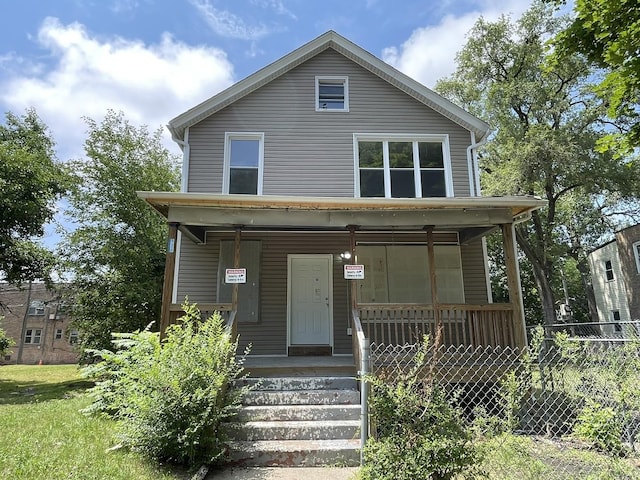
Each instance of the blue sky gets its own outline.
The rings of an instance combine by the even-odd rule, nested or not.
[[[465,35],[480,16],[495,21],[502,13],[517,17],[531,4],[529,0],[137,0],[22,0],[4,2],[0,25],[0,110],[20,114],[32,106],[49,127],[57,144],[57,155],[60,160],[82,157],[86,128],[84,116],[100,122],[107,109],[122,110],[131,122],[148,125],[152,130],[163,127],[171,119],[330,29],[334,30],[429,87],[454,70],[456,53],[464,43]],[[178,154],[179,150],[165,129],[165,143],[172,152]],[[48,244],[56,243],[57,237],[51,225],[44,240]]]
[[[0,109],[20,113],[33,106],[55,135],[59,160],[81,157],[85,128],[82,118],[87,116],[99,121],[108,108],[122,110],[131,121],[155,128],[165,125],[172,118],[330,29],[334,30],[428,86],[453,70],[455,55],[464,41],[464,35],[480,15],[493,20],[503,13],[518,15],[527,8],[530,0],[395,0],[54,0],[23,0],[4,3],[0,25]],[[177,148],[167,136],[167,145],[177,154]]]

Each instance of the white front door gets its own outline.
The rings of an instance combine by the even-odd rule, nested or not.
[[[332,345],[332,255],[289,255],[288,259],[289,309],[289,345]]]

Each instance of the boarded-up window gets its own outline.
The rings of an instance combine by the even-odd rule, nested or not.
[[[240,244],[240,268],[245,268],[247,273],[247,282],[239,285],[238,294],[238,309],[236,318],[239,323],[255,323],[259,322],[260,290],[261,246],[261,241],[253,240],[242,240]],[[225,284],[225,269],[234,267],[235,245],[234,240],[222,240],[220,244],[220,253],[218,277],[218,303],[232,303],[233,284]]]
[[[365,266],[365,279],[358,282],[358,299],[360,303],[432,303],[427,245],[360,245],[356,248],[357,262]],[[439,303],[464,303],[464,293],[462,267],[459,246],[439,245],[434,247],[436,270],[436,282],[438,293]]]

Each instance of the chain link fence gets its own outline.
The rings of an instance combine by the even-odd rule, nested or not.
[[[546,335],[541,327],[532,331],[529,348],[523,351],[507,348],[445,348],[423,344],[403,345],[372,344],[370,359],[373,374],[391,383],[415,373],[431,388],[435,386],[445,391],[450,402],[461,411],[464,423],[473,432],[475,444],[482,453],[481,476],[492,479],[640,479],[640,342],[637,337],[618,341],[596,338],[591,330],[589,338],[576,337],[566,330],[558,329]],[[371,412],[372,432],[375,436],[375,412]],[[424,360],[416,366],[416,358]]]

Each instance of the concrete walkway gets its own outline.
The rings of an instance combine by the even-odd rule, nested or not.
[[[205,480],[355,480],[358,467],[323,467],[305,468],[301,467],[297,468],[293,467],[286,468],[270,467],[252,467],[248,468],[229,468],[222,470],[210,470]]]

